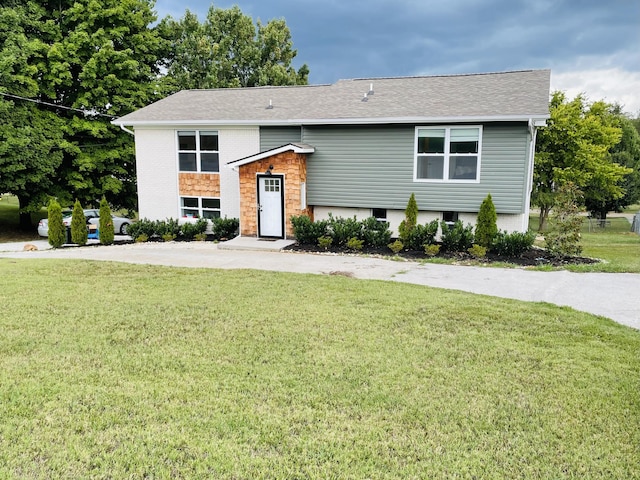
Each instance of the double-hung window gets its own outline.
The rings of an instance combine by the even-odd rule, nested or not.
[[[179,171],[184,172],[219,172],[219,155],[218,132],[214,131],[178,131],[178,151]]]
[[[475,182],[479,181],[482,130],[480,126],[463,126],[459,127],[416,127],[416,142],[414,176],[415,181],[440,181],[463,182],[468,181]]]
[[[184,217],[191,217],[211,219],[218,218],[220,217],[220,198],[190,197],[181,197],[181,215]]]

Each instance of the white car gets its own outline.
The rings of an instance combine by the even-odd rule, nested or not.
[[[111,215],[114,227],[114,231],[116,234],[127,235],[127,229],[131,222],[131,219]],[[93,209],[88,209],[83,211],[87,224],[99,225],[99,210]],[[48,219],[43,219],[39,222],[37,230],[39,235],[44,237],[48,237]],[[72,218],[71,213],[68,212],[63,215],[63,224],[70,227]]]

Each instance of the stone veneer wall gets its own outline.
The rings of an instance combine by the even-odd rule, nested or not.
[[[306,182],[306,155],[289,151],[239,167],[240,201],[240,230],[242,236],[257,236],[258,232],[257,217],[257,174],[263,174],[271,164],[275,168],[271,171],[273,175],[284,175],[284,192],[285,238],[293,238],[293,228],[289,219],[292,215],[311,214],[311,208],[301,208],[301,184]]]
[[[207,197],[220,198],[220,175],[216,173],[179,173],[179,192],[180,196],[188,196]]]

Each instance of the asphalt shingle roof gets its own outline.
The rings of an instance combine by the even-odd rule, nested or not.
[[[184,90],[115,120],[115,124],[138,125],[202,123],[217,124],[287,125],[291,124],[404,122],[453,119],[486,120],[548,118],[550,70],[528,70],[522,71],[478,74],[342,80],[330,85],[198,90]],[[363,101],[365,95],[373,85],[373,92]]]

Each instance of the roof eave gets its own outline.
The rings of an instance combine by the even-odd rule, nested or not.
[[[232,120],[226,119],[188,120],[140,120],[128,121],[112,120],[112,124],[120,126],[171,126],[196,125],[245,126],[270,126],[299,125],[355,125],[378,124],[406,124],[429,123],[512,122],[528,122],[531,118],[535,121],[545,121],[551,117],[548,113],[537,113],[533,114],[500,115],[492,116],[425,116],[357,118],[279,119],[272,119],[268,120],[262,119]]]

